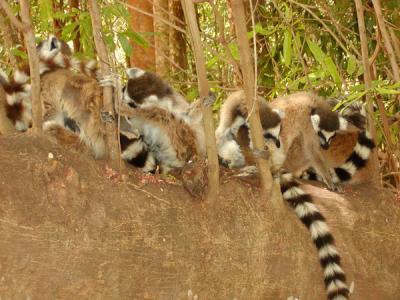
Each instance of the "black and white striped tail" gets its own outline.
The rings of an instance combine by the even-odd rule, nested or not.
[[[344,164],[339,167],[333,169],[333,180],[335,183],[349,181],[356,172],[366,166],[369,157],[372,151],[375,147],[375,144],[370,133],[367,130],[359,132],[358,139],[353,151],[349,157]]]
[[[344,300],[348,299],[349,291],[346,281],[345,274],[340,263],[340,257],[334,243],[334,239],[325,221],[325,219],[313,202],[311,195],[305,193],[299,186],[299,184],[291,173],[284,173],[280,179],[281,191],[284,199],[292,206],[295,212],[302,222],[309,230],[314,243],[318,251],[319,259],[324,272],[324,279],[327,292],[327,296],[328,300]]]

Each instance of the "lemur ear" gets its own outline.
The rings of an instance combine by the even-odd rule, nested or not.
[[[339,117],[339,129],[342,130],[346,130],[348,125],[348,121],[344,118],[340,116]]]
[[[319,129],[320,120],[320,116],[317,114],[312,114],[310,118],[311,118],[311,122],[313,127],[315,131],[318,131]]]
[[[145,73],[145,71],[139,68],[127,68],[126,71],[126,73],[129,79],[132,79],[137,78],[141,76]]]
[[[285,116],[286,115],[284,110],[280,109],[271,109],[278,114],[281,119],[283,119]]]

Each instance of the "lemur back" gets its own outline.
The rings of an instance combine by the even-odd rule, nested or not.
[[[146,161],[143,163],[144,171],[152,172],[158,164],[162,173],[167,173],[172,170],[181,168],[188,161],[194,157],[199,153],[197,140],[194,132],[190,126],[183,120],[176,117],[166,110],[155,106],[151,107],[134,109],[130,115],[126,117],[121,128],[121,134],[125,136],[125,139],[129,139],[129,134],[137,136],[130,139],[130,143],[127,144],[122,154],[122,158],[128,161],[134,160],[139,161],[141,156],[146,156]]]
[[[247,162],[242,152],[241,143],[250,147],[252,143],[249,133],[249,126],[246,121],[248,114],[244,91],[238,91],[229,95],[221,108],[219,125],[216,130],[216,136],[218,148],[218,153],[222,163],[226,164],[231,168],[241,167]],[[281,119],[284,115],[281,110],[272,110],[268,105],[264,98],[258,97],[259,112],[265,140],[272,140],[278,148],[280,145],[280,141],[279,136]],[[242,138],[248,137],[248,143],[241,139],[238,144],[238,132]]]

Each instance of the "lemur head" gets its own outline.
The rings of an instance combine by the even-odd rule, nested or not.
[[[53,35],[50,35],[48,38],[40,42],[37,46],[37,51],[40,59],[43,60],[48,60],[53,58],[59,53],[63,53],[61,54],[69,56],[73,53],[67,43],[59,39]]]
[[[275,144],[277,148],[280,148],[280,139],[281,121],[283,117],[284,119],[285,114],[283,110],[279,109],[271,109],[267,106],[261,105],[260,107],[261,123],[263,128],[263,132],[264,138],[266,145],[270,140]]]
[[[172,87],[157,75],[154,73],[143,70],[139,68],[128,68],[126,72],[128,76],[128,81],[126,85],[123,89],[123,98],[124,102],[133,107],[140,106],[146,100],[150,97],[156,98],[153,100],[157,100],[169,95],[173,95],[173,91]]]
[[[347,120],[339,115],[338,113],[331,111],[329,107],[314,107],[311,111],[311,122],[314,129],[318,135],[321,147],[326,150],[328,149],[331,142],[334,137],[339,130],[346,130],[348,124]]]

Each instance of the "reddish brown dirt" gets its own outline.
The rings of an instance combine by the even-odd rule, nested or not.
[[[5,299],[186,299],[189,288],[202,299],[285,299],[292,295],[304,300],[325,299],[322,271],[308,233],[287,206],[280,212],[273,212],[266,199],[258,198],[258,189],[245,182],[225,176],[221,187],[222,193],[214,207],[192,199],[177,180],[150,177],[146,178],[136,171],[128,171],[122,181],[114,178],[116,174],[101,162],[96,162],[87,155],[64,149],[45,137],[26,134],[0,137],[0,298]],[[354,282],[354,293],[351,299],[374,300],[398,299],[400,292],[400,203],[387,191],[365,186],[347,188],[341,196],[308,184],[307,189],[317,196],[316,202],[326,217],[336,239],[349,282]],[[54,158],[48,159],[50,151]]]

